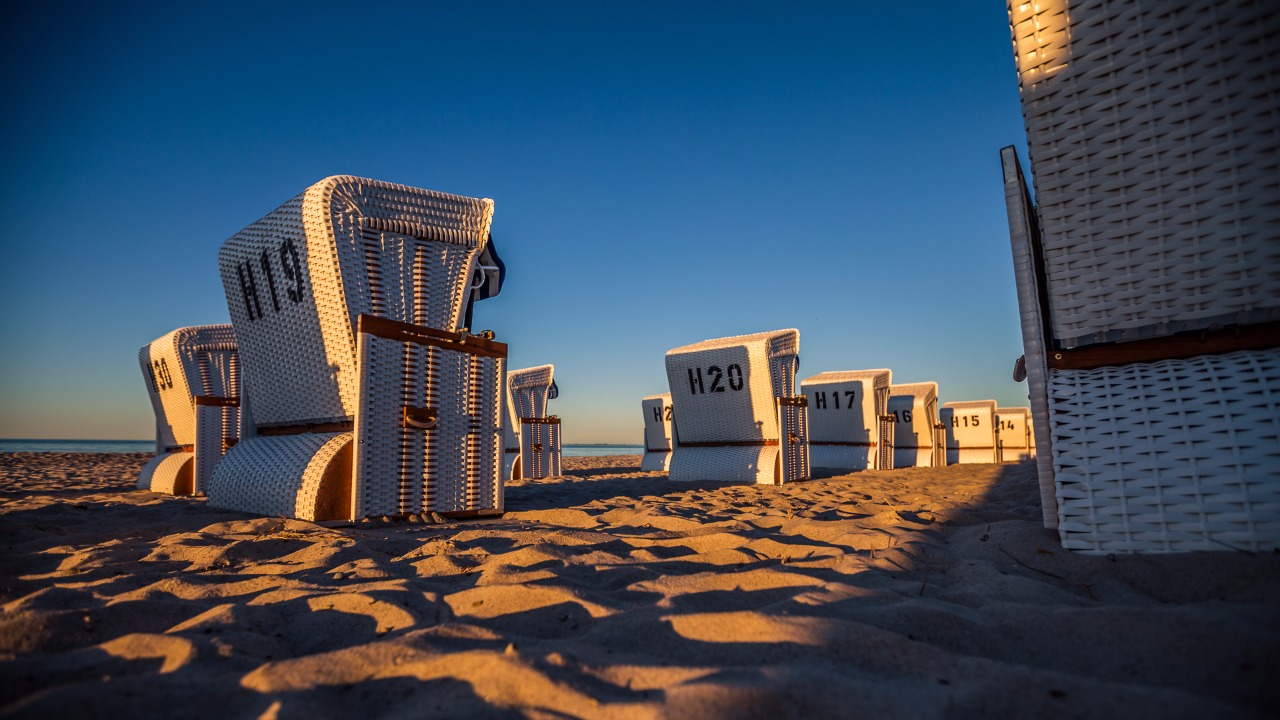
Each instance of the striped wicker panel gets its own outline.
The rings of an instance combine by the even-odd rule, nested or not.
[[[1042,264],[1039,255],[1038,226],[1035,212],[1016,152],[1012,146],[1000,151],[1007,211],[1020,317],[1029,398],[1034,424],[1033,442],[1047,451],[1036,457],[1043,518],[1046,528],[1055,529],[1058,521],[1056,493],[1048,430],[1050,426],[1048,412],[1045,322],[1043,313],[1044,289],[1041,285],[1037,270]]]
[[[641,471],[668,471],[672,452],[673,432],[673,410],[670,392],[661,394],[648,396],[642,399],[642,411],[644,423],[644,443],[645,449],[641,466]]]
[[[943,465],[945,463],[936,441],[937,409],[937,384],[932,382],[890,385],[886,414],[894,416],[894,468]]]
[[[798,367],[799,331],[792,329],[717,339],[673,349],[665,357],[674,413],[681,419],[674,425],[677,436],[670,467],[670,479],[768,482],[783,482],[808,477],[808,448],[803,432],[794,432],[796,423],[803,422],[803,407],[789,411],[790,417],[779,416],[778,398],[794,398],[795,374]],[[788,450],[789,458],[779,458],[779,443],[803,446]]]
[[[1280,547],[1280,349],[1134,364],[1083,371],[1053,370],[1049,390],[1053,419],[1053,454],[1057,472],[1060,531],[1064,547],[1091,553],[1244,549],[1267,552]]]
[[[1053,337],[1064,347],[1198,330],[1220,323],[1253,323],[1280,319],[1280,135],[1280,6],[1272,0],[1139,0],[1122,4],[1113,0],[1010,0],[1009,10],[1041,225]]]
[[[880,416],[884,414],[892,373],[888,368],[862,371],[824,372],[806,379],[801,384],[801,392],[808,398],[810,461],[814,467],[843,471],[854,471],[879,468],[881,452]]]
[[[519,464],[514,463],[515,458],[508,459],[506,477],[540,478],[559,475],[561,463],[560,429],[557,418],[548,415],[549,401],[558,397],[558,389],[554,381],[554,365],[545,365],[510,371],[507,376],[506,411],[505,415],[508,420],[504,425],[505,446],[509,456],[513,447],[519,452]],[[556,422],[536,422],[543,420],[556,420]]]
[[[310,521],[352,518],[350,485],[352,432],[335,433],[304,433],[295,435],[246,437],[218,465],[208,486],[208,501],[211,506],[270,516],[296,518]]]
[[[1015,462],[1034,458],[1034,448],[1032,432],[1031,413],[1029,408],[997,408],[997,456],[999,462]]]
[[[489,234],[493,202],[359,178],[337,176],[324,179],[224,243],[219,256],[220,270],[246,371],[245,383],[254,400],[255,422],[264,427],[353,420],[360,384],[356,355],[356,317],[366,314],[447,331],[458,331],[476,259]]]
[[[500,383],[506,358],[471,354],[463,350],[416,342],[406,337],[391,338],[360,331],[358,343],[362,382],[359,411],[355,426],[355,517],[408,515],[429,511],[444,513],[490,511],[501,512],[503,494]],[[430,413],[432,420],[407,419],[415,408]]]
[[[939,413],[941,422],[944,426],[946,454],[948,464],[994,463],[998,461],[997,448],[997,438],[998,426],[996,418],[997,403],[993,400],[957,401],[945,403]]]

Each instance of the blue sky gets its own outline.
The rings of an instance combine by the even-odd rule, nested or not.
[[[993,398],[1005,405],[1026,405],[1026,389],[1009,378],[1021,345],[997,149],[1012,143],[1027,155],[1004,3],[752,3],[598,2],[93,4],[20,8],[6,22],[3,126],[5,250],[0,279],[0,438],[151,438],[154,423],[136,358],[138,347],[178,326],[228,321],[225,298],[215,265],[222,241],[324,176],[351,174],[495,200],[494,234],[509,272],[503,295],[477,305],[475,325],[510,343],[510,368],[554,362],[562,395],[550,408],[562,417],[566,442],[641,442],[640,397],[665,390],[664,351],[707,338],[788,327],[801,329],[801,378],[823,371],[890,367],[897,382],[938,381],[942,401]]]

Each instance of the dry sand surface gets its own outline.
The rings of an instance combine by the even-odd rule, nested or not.
[[[1172,556],[1086,557],[1065,553],[1041,523],[1031,464],[869,472],[785,486],[674,485],[663,474],[638,472],[639,456],[565,459],[566,477],[511,485],[503,519],[439,524],[373,524],[338,529],[217,510],[196,499],[164,497],[132,489],[146,455],[0,454],[0,712],[13,717],[584,717],[588,718],[1039,717],[1265,717],[1280,714],[1280,556],[1227,553]]]

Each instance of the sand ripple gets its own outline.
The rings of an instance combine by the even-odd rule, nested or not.
[[[511,484],[505,518],[438,525],[365,523],[341,529],[215,510],[195,499],[161,497],[132,489],[145,455],[8,454],[0,457],[0,712],[16,717],[152,715],[190,717],[451,717],[716,718],[988,716],[1262,717],[1280,715],[1280,692],[1273,681],[1280,664],[1280,556],[1235,554],[1096,558],[1066,554],[1040,525],[1033,466],[1023,464],[872,472],[780,487],[671,483],[662,474],[638,472],[638,457],[564,459],[567,477]]]

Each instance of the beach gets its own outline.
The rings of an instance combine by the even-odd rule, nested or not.
[[[133,488],[147,453],[0,453],[0,713],[7,717],[323,718],[328,717],[738,718],[889,717],[1273,717],[1280,713],[1280,555],[1232,552],[1096,557],[1067,553],[1041,521],[1034,464],[972,465],[855,473],[780,486],[671,483],[664,474],[639,472],[639,455],[564,458],[564,477],[509,483],[504,518],[490,520],[422,523],[363,522],[343,528],[218,510],[199,499],[162,496]]]

